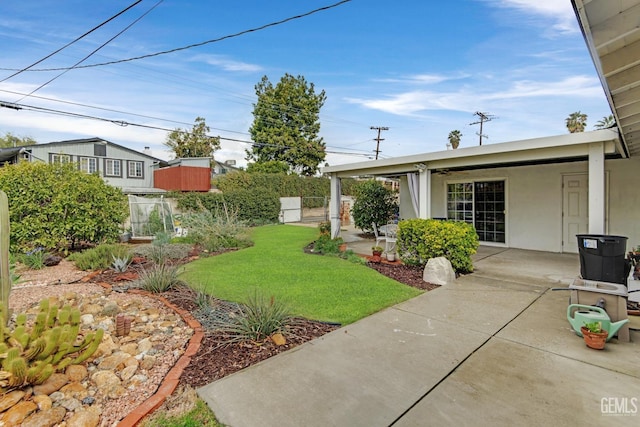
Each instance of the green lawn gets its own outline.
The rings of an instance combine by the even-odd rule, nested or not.
[[[194,288],[203,290],[218,298],[242,303],[257,291],[259,295],[280,299],[288,304],[294,315],[311,319],[348,324],[384,308],[418,295],[421,291],[390,279],[363,265],[358,265],[336,257],[312,255],[303,253],[303,247],[317,238],[318,228],[286,225],[271,225],[252,229],[252,237],[255,243],[253,247],[212,257],[199,259],[186,265],[181,278]]]

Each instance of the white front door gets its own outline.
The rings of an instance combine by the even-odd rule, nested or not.
[[[576,235],[588,233],[588,174],[581,174],[577,175],[563,175],[563,240],[562,248],[563,252],[578,253],[578,248]]]

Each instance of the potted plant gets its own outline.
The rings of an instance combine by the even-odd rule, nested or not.
[[[373,255],[370,260],[374,263],[380,263],[381,261],[381,256],[383,252],[383,248],[380,246],[373,246],[372,249],[372,253]]]
[[[602,330],[601,322],[596,321],[592,322],[585,322],[584,326],[581,327],[581,332],[583,336],[585,342],[588,347],[601,350],[605,347],[606,340],[608,336],[608,331],[603,329]]]
[[[390,262],[395,262],[396,257],[396,253],[392,251],[386,253],[387,260]]]

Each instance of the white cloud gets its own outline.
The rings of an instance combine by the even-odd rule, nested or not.
[[[397,94],[377,99],[347,98],[346,101],[370,109],[403,116],[413,116],[426,110],[446,110],[466,112],[473,111],[483,104],[490,103],[494,104],[502,100],[550,97],[588,97],[597,98],[602,96],[602,90],[597,79],[585,76],[573,76],[557,81],[547,82],[528,80],[515,81],[505,90],[496,92],[494,88],[486,88],[482,91],[476,91],[467,86],[458,90],[442,92],[417,90]]]
[[[496,7],[514,10],[526,15],[537,15],[553,21],[552,28],[557,31],[563,33],[574,33],[578,31],[575,14],[569,0],[482,0],[487,3]]]
[[[222,69],[226,71],[256,72],[263,71],[262,67],[256,64],[252,64],[234,60],[222,55],[195,55],[191,60],[205,63]]]

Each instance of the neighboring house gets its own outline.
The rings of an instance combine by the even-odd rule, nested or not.
[[[575,11],[617,123],[617,128],[597,131],[562,135],[329,167],[322,170],[331,177],[331,201],[340,201],[340,178],[356,176],[375,176],[394,177],[400,180],[400,218],[445,218],[465,221],[475,225],[482,245],[560,252],[577,252],[577,233],[622,235],[629,238],[627,247],[640,246],[640,192],[637,184],[640,168],[640,68],[637,64],[640,59],[640,1],[614,2],[607,0],[572,0]],[[331,202],[332,235],[338,236],[340,223],[339,202]]]
[[[224,175],[228,173],[241,170],[235,166],[236,164],[235,160],[228,160],[225,162],[220,162],[213,160],[212,163],[212,178],[217,176]]]
[[[79,169],[88,173],[97,173],[109,184],[122,189],[125,194],[142,194],[163,193],[162,189],[154,188],[154,169],[167,165],[166,161],[154,157],[99,138],[69,140],[20,147],[24,150],[21,155],[28,161],[42,161],[48,163],[77,163]]]

